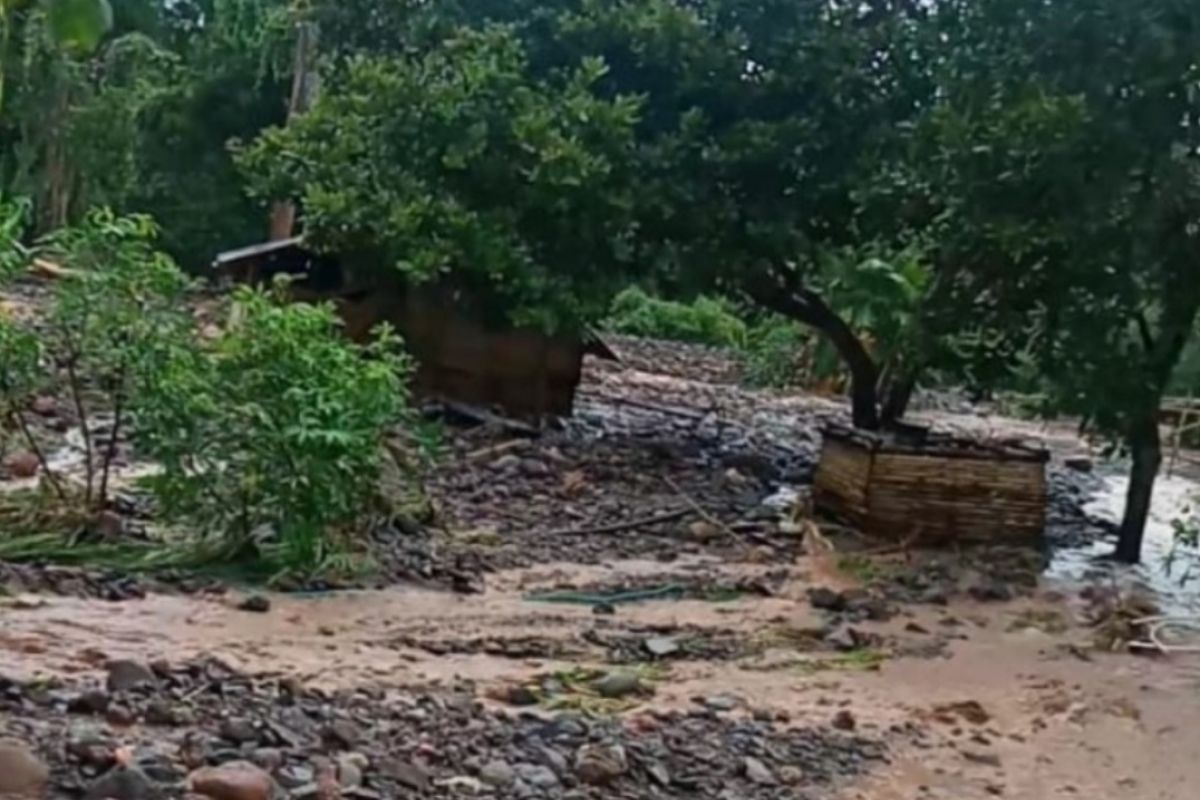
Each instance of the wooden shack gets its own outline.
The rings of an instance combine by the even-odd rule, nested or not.
[[[1047,495],[1045,468],[1049,453],[1016,442],[972,441],[941,434],[907,435],[868,432],[834,425],[826,430],[814,485],[814,501],[819,509],[837,516],[866,533],[895,540],[1018,542],[1036,540],[1043,533]]]
[[[231,280],[257,284],[270,283],[278,273],[292,277],[290,292],[298,302],[334,301],[350,338],[363,342],[378,323],[389,322],[400,334],[418,365],[412,388],[421,396],[498,409],[517,417],[565,416],[571,413],[585,354],[616,358],[597,336],[549,336],[536,329],[518,328],[488,320],[471,310],[479,307],[478,299],[445,281],[412,286],[399,279],[380,276],[376,270],[367,270],[368,278],[359,277],[336,258],[307,251],[300,237],[222,253],[213,264],[219,275]]]

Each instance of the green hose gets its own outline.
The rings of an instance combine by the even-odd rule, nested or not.
[[[681,599],[685,593],[685,586],[672,584],[653,588],[608,594],[593,594],[576,591],[565,591],[529,594],[523,599],[532,602],[590,605],[609,605],[613,606],[662,599]]]

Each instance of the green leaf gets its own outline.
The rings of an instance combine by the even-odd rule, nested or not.
[[[113,12],[108,0],[47,0],[47,18],[51,34],[56,44],[69,54],[81,58],[92,54],[113,25]]]

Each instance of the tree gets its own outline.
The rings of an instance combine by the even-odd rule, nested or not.
[[[853,326],[828,303],[832,265],[857,269],[846,248],[873,237],[862,225],[855,193],[932,91],[915,38],[926,12],[922,3],[885,0],[850,6],[825,0],[750,2],[746,0],[581,0],[378,4],[356,0],[315,4],[326,53],[350,63],[332,80],[310,123],[294,133],[271,134],[249,151],[243,162],[260,195],[301,199],[315,241],[344,248],[384,246],[390,262],[419,275],[437,269],[473,270],[501,283],[523,309],[567,291],[584,302],[571,314],[603,309],[620,273],[652,271],[661,283],[740,296],[820,330],[831,340],[851,372],[853,417],[863,427],[878,426],[880,367]],[[429,88],[405,87],[405,102],[385,108],[403,127],[360,101],[367,91],[396,93],[380,81],[368,85],[367,71],[392,70],[396,81],[445,69],[437,63],[469,36],[493,31],[488,47],[519,48],[521,63],[504,85],[471,88],[487,94],[479,104],[465,104],[449,127],[439,106],[466,96],[425,78]],[[531,91],[548,99],[547,90],[573,93],[569,103],[620,116],[620,132],[556,119],[558,143],[496,139],[498,113],[531,113],[520,106]],[[583,182],[569,192],[546,186],[523,148],[567,149]],[[423,143],[434,135],[460,140],[456,165]],[[477,169],[496,147],[514,170]],[[367,143],[349,128],[376,132],[389,146]],[[408,211],[389,219],[393,194],[404,196]],[[485,54],[478,44],[469,59],[485,63],[509,56]],[[451,202],[419,200],[426,193],[439,197],[449,185]],[[496,105],[499,91],[513,93],[508,110]],[[553,226],[527,224],[549,211]],[[455,219],[452,230],[436,229],[433,220]],[[435,241],[442,252],[421,253]]]
[[[1157,0],[1136,4],[1105,0],[1044,3],[1037,0],[948,0],[937,7],[947,47],[940,78],[940,99],[922,122],[912,163],[924,170],[912,185],[936,225],[940,261],[954,272],[946,303],[960,315],[965,309],[998,334],[1001,349],[1026,351],[1047,378],[1056,410],[1079,413],[1122,441],[1132,458],[1130,487],[1116,555],[1121,561],[1137,561],[1161,455],[1158,409],[1195,324],[1200,298],[1200,6],[1183,0]]]

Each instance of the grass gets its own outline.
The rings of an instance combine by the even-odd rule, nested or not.
[[[594,682],[606,675],[606,671],[578,667],[553,673],[551,677],[563,686],[563,693],[542,698],[542,706],[551,711],[573,710],[592,716],[608,716],[632,709],[641,703],[642,698],[636,695],[618,698],[605,698],[593,689]],[[669,669],[663,665],[643,663],[622,668],[621,672],[634,672],[643,687],[650,689],[669,675]],[[530,686],[531,690],[540,695],[542,691],[540,686]]]
[[[806,674],[812,674],[830,671],[848,671],[855,672],[878,671],[888,658],[887,654],[880,650],[869,648],[863,648],[834,656],[801,660],[793,664],[796,669]]]

